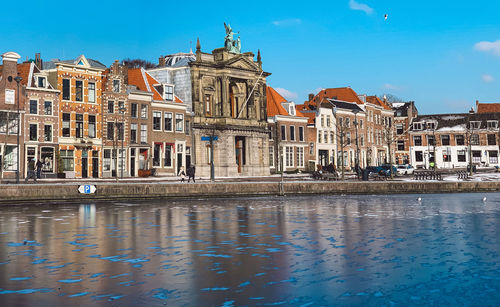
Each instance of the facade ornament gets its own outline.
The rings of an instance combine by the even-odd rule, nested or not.
[[[239,36],[236,40],[234,40],[233,35],[237,34],[240,32],[234,33],[230,25],[225,23],[224,22],[225,30],[226,30],[225,43],[224,45],[226,50],[233,53],[240,54],[241,54],[241,40]]]

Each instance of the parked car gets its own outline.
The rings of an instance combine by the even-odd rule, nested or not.
[[[388,164],[384,164],[380,166],[382,167],[382,168],[387,171],[387,174],[388,172],[390,176],[390,165]],[[395,165],[392,165],[392,173],[395,175],[397,175],[397,169]]]
[[[383,166],[367,166],[365,170],[367,171],[369,176],[371,175],[375,175],[381,173],[379,172],[383,172],[385,176],[390,176],[389,169],[384,169]]]
[[[414,173],[414,167],[408,164],[404,165],[398,165],[397,168],[397,173],[400,175],[410,175]]]

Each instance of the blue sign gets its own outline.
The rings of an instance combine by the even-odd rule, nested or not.
[[[202,136],[201,139],[203,141],[210,141],[210,137],[211,139],[212,137],[213,141],[217,141],[218,140],[218,136]]]
[[[78,189],[79,193],[84,194],[92,194],[96,192],[96,186],[94,185],[80,185]]]

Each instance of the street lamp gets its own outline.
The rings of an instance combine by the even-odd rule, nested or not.
[[[17,158],[16,179],[16,184],[19,184],[19,180],[20,160],[20,104],[19,100],[20,92],[20,83],[23,77],[17,76],[13,79],[16,81],[17,85]]]
[[[359,113],[359,109],[356,109],[352,111],[354,113],[355,117],[354,123],[355,127],[356,139],[355,138],[356,146],[355,165],[357,176],[358,180],[359,178],[359,152],[358,133],[358,126],[357,117],[357,113]]]
[[[121,136],[121,151],[120,155],[121,167],[121,177],[123,180],[124,163],[123,159],[124,153],[124,132],[125,127],[124,116],[126,109],[124,106],[120,106],[122,107],[119,107],[119,112],[120,112],[122,116],[121,131],[122,131]]]

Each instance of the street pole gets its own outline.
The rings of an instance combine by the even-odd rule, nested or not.
[[[213,182],[215,181],[214,158],[214,141],[215,131],[215,127],[213,127],[212,130],[212,134],[210,137],[210,178],[211,182]]]
[[[355,169],[357,178],[359,181],[359,150],[358,135],[358,131],[357,112],[358,114],[359,110],[353,110],[353,112],[355,116],[354,124],[355,126],[355,130],[356,140],[355,138],[356,143],[356,147],[355,164]]]
[[[113,131],[113,151],[115,154],[115,177],[117,183],[118,181],[118,158],[117,141],[118,134],[117,131],[117,121],[115,118],[115,123]]]
[[[17,158],[16,179],[16,184],[19,184],[19,180],[20,174],[19,175],[20,167],[20,102],[19,98],[20,94],[20,82],[23,78],[19,76],[17,76],[13,79],[16,81],[17,85]]]
[[[123,159],[124,153],[124,135],[125,123],[124,121],[125,107],[122,107],[118,110],[121,112],[122,116],[121,131],[122,129],[121,138],[121,151],[120,155],[121,165],[121,179],[123,179],[124,163]]]

